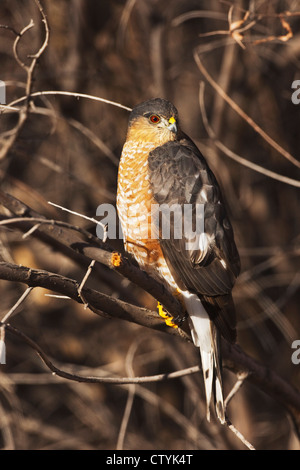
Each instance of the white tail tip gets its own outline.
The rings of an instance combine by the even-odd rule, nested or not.
[[[6,346],[4,341],[2,340],[0,340],[0,364],[6,364]]]

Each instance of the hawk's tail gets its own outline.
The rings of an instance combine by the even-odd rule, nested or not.
[[[189,315],[192,336],[195,346],[199,347],[200,351],[205,388],[207,409],[207,418],[210,422],[210,407],[213,400],[214,400],[216,412],[218,418],[223,425],[225,422],[225,413],[222,386],[221,367],[220,363],[218,341],[218,333],[215,326],[209,318],[200,300],[197,295],[186,292],[182,292],[184,298],[186,309]]]

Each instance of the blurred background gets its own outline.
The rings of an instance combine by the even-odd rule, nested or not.
[[[215,174],[225,194],[242,263],[242,273],[234,289],[238,318],[238,342],[247,353],[266,364],[291,383],[299,387],[300,366],[291,362],[293,339],[300,339],[299,290],[300,221],[299,208],[300,155],[299,150],[300,106],[292,103],[292,82],[300,78],[300,3],[292,0],[244,0],[238,1],[208,0],[127,0],[54,0],[41,2],[51,28],[49,41],[34,70],[31,92],[49,90],[86,93],[131,107],[154,96],[171,100],[179,110],[182,128],[196,142]],[[243,444],[227,429],[206,421],[201,377],[197,375],[167,382],[137,386],[82,384],[60,379],[51,375],[34,352],[14,336],[7,338],[7,364],[0,366],[0,448],[10,449],[244,449]],[[49,95],[36,98],[24,125],[0,163],[1,188],[45,216],[79,225],[95,233],[95,225],[48,205],[49,201],[95,218],[97,205],[104,203],[115,204],[118,162],[126,134],[128,112],[117,106],[71,96]],[[21,305],[11,322],[38,343],[59,367],[88,375],[150,375],[195,365],[199,354],[192,345],[130,323],[99,317],[73,301],[47,297],[44,290],[35,288]],[[25,95],[28,76],[24,66],[29,65],[45,39],[45,28],[35,1],[0,0],[0,79],[5,82],[7,105]],[[299,445],[290,418],[279,404],[251,384],[245,383],[229,405],[229,416],[236,426],[257,449],[298,449]],[[50,247],[13,229],[1,228],[1,256],[3,260],[30,267],[44,269],[81,281],[86,271]],[[103,272],[89,278],[88,285],[112,296],[154,309],[156,305],[154,299],[137,287],[103,267]],[[232,109],[206,80],[194,59],[197,55],[204,69],[245,113],[297,161],[291,161],[275,149]],[[25,290],[24,285],[0,281],[1,317],[5,315]],[[16,129],[19,114],[6,112],[0,115],[0,152],[10,131]],[[199,103],[199,85],[205,80],[204,101],[208,121],[215,134],[217,143],[208,135]],[[224,369],[225,392],[229,392],[236,380],[235,374]],[[35,23],[20,39],[14,54],[15,35],[31,23]],[[217,147],[218,141],[236,155],[235,161]],[[259,172],[246,167],[241,158],[260,166]],[[121,241],[109,240],[110,245],[121,250]],[[274,172],[276,179],[265,174],[264,169]],[[280,181],[282,176],[293,181]]]

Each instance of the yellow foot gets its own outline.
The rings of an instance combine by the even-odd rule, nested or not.
[[[117,252],[113,252],[111,256],[111,262],[114,267],[118,267],[122,264],[122,260],[121,255]]]
[[[178,326],[177,324],[173,322],[173,317],[167,312],[165,310],[163,306],[160,302],[158,302],[157,307],[159,315],[165,320],[166,325],[174,328],[178,328]]]

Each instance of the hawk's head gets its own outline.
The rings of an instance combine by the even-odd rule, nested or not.
[[[127,140],[146,141],[156,142],[161,145],[166,142],[176,140],[178,129],[178,110],[168,101],[163,99],[158,98],[140,103],[134,107],[130,115],[128,129]]]

